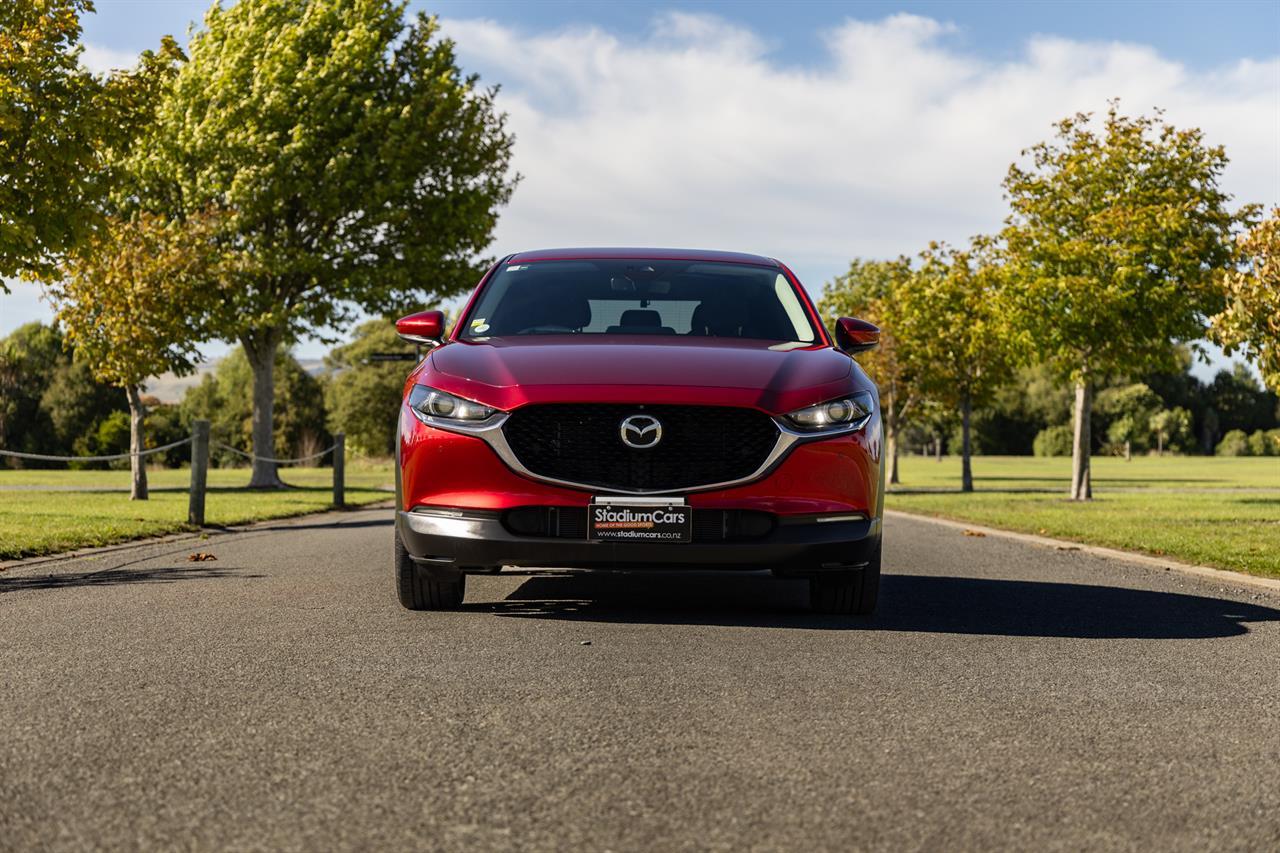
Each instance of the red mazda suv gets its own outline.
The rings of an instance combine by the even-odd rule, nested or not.
[[[503,258],[486,273],[448,337],[440,311],[417,313],[396,322],[401,338],[433,347],[406,381],[397,444],[395,570],[399,600],[409,610],[451,609],[462,605],[467,574],[498,572],[503,566],[626,570],[686,568],[759,570],[808,579],[813,609],[826,613],[869,614],[875,609],[880,579],[883,478],[881,427],[877,389],[849,354],[874,348],[880,336],[876,326],[848,317],[837,322],[833,341],[795,275],[775,259],[727,252],[640,249],[568,249],[520,253]]]

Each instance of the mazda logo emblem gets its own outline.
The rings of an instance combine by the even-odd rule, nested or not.
[[[662,424],[654,417],[642,414],[638,414],[627,417],[621,421],[619,432],[622,442],[629,447],[636,449],[647,449],[656,446],[662,438]]]

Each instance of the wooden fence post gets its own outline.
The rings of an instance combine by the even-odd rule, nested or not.
[[[345,504],[345,433],[338,433],[334,436],[335,446],[333,453],[333,503],[335,507],[342,508]]]
[[[209,454],[210,432],[210,420],[192,420],[192,437],[191,474],[189,504],[189,523],[203,527],[205,520],[205,500]]]

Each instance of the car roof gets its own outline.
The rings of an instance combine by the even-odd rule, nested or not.
[[[508,258],[508,262],[560,260],[616,259],[661,260],[686,260],[746,264],[776,267],[781,266],[776,260],[762,256],[735,252],[695,249],[660,248],[590,247],[533,250],[517,253]]]

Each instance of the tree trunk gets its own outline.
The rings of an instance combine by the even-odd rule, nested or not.
[[[886,429],[886,450],[888,469],[888,480],[890,484],[899,484],[899,454],[896,430],[890,429]]]
[[[1069,497],[1073,500],[1090,500],[1092,496],[1090,470],[1092,390],[1089,377],[1085,375],[1076,385],[1071,489]]]
[[[144,449],[144,422],[146,411],[141,399],[140,387],[131,384],[125,389],[130,413],[130,451],[132,455],[130,460],[131,474],[131,500],[148,500],[148,488],[144,457],[139,455]]]
[[[896,400],[891,393],[888,399],[888,407],[884,414],[883,426],[885,433],[888,470],[888,483],[893,484],[899,484],[898,447]]]
[[[1158,456],[1163,456],[1163,449],[1164,437],[1162,432],[1157,432],[1158,450]]]
[[[1124,443],[1124,457],[1126,461],[1131,461],[1131,440],[1126,439]]]
[[[935,462],[941,463],[942,459],[942,439],[941,435],[935,435],[934,440],[934,450]]]
[[[257,458],[253,460],[249,488],[279,488],[284,486],[278,475],[276,463],[266,460],[275,457],[273,427],[274,405],[274,366],[276,351],[281,339],[280,333],[273,329],[245,336],[242,340],[253,374],[252,437],[253,453]]]
[[[965,393],[962,405],[962,483],[961,488],[962,492],[973,492],[973,483],[971,467],[971,396]]]

